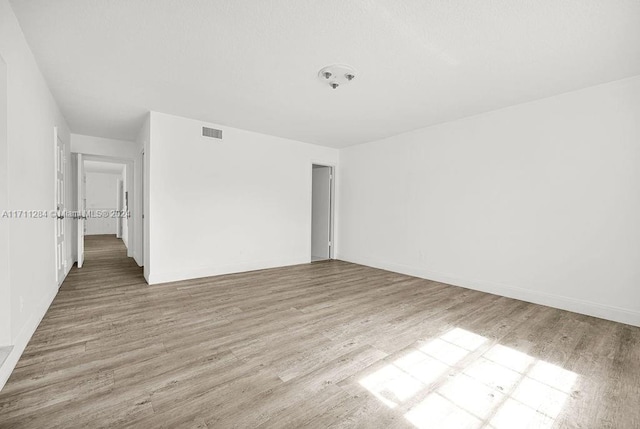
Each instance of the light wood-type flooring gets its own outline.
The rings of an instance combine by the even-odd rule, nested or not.
[[[0,396],[0,428],[94,428],[105,427],[176,428],[508,428],[547,427],[570,428],[640,428],[640,328],[348,263],[331,261],[151,286],[145,285],[140,268],[127,256],[120,240],[106,236],[86,238],[86,266],[71,271]]]

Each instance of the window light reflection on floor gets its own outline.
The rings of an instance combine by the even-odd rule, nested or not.
[[[461,329],[454,329],[414,351],[360,380],[360,384],[386,405],[393,408],[404,402],[426,387],[454,364],[459,361],[482,344],[486,339]]]
[[[404,413],[404,417],[417,428],[489,428],[493,429],[514,428],[548,428],[552,427],[577,379],[577,375],[556,365],[536,359],[526,354],[499,344],[493,346],[477,357],[481,346],[489,346],[486,338],[460,328],[455,328],[419,347],[360,380],[360,384],[385,405]],[[475,352],[476,356],[462,368],[454,366]]]

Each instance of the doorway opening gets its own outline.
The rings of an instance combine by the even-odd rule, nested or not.
[[[107,251],[121,253],[123,258],[132,257],[133,226],[130,215],[130,206],[132,185],[132,162],[104,157],[77,154],[78,169],[78,198],[77,202],[79,214],[77,234],[78,238],[78,268],[82,268],[86,258],[96,257]]]
[[[334,255],[333,228],[334,212],[334,167],[325,165],[316,164],[312,164],[312,193],[311,228],[311,262],[333,259]]]

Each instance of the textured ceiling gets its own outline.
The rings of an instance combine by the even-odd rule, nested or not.
[[[434,124],[633,75],[640,74],[640,0],[395,0],[12,0],[13,7],[28,41],[73,132],[117,139],[134,139],[148,109],[328,146],[339,147],[365,142]],[[353,82],[334,91],[317,80],[317,70],[332,63],[347,63],[360,72]]]

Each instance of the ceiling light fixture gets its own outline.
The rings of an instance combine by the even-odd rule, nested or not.
[[[328,83],[331,88],[336,89],[340,86],[351,82],[356,76],[356,71],[351,67],[347,65],[337,64],[324,67],[318,72],[318,78],[324,83]]]

